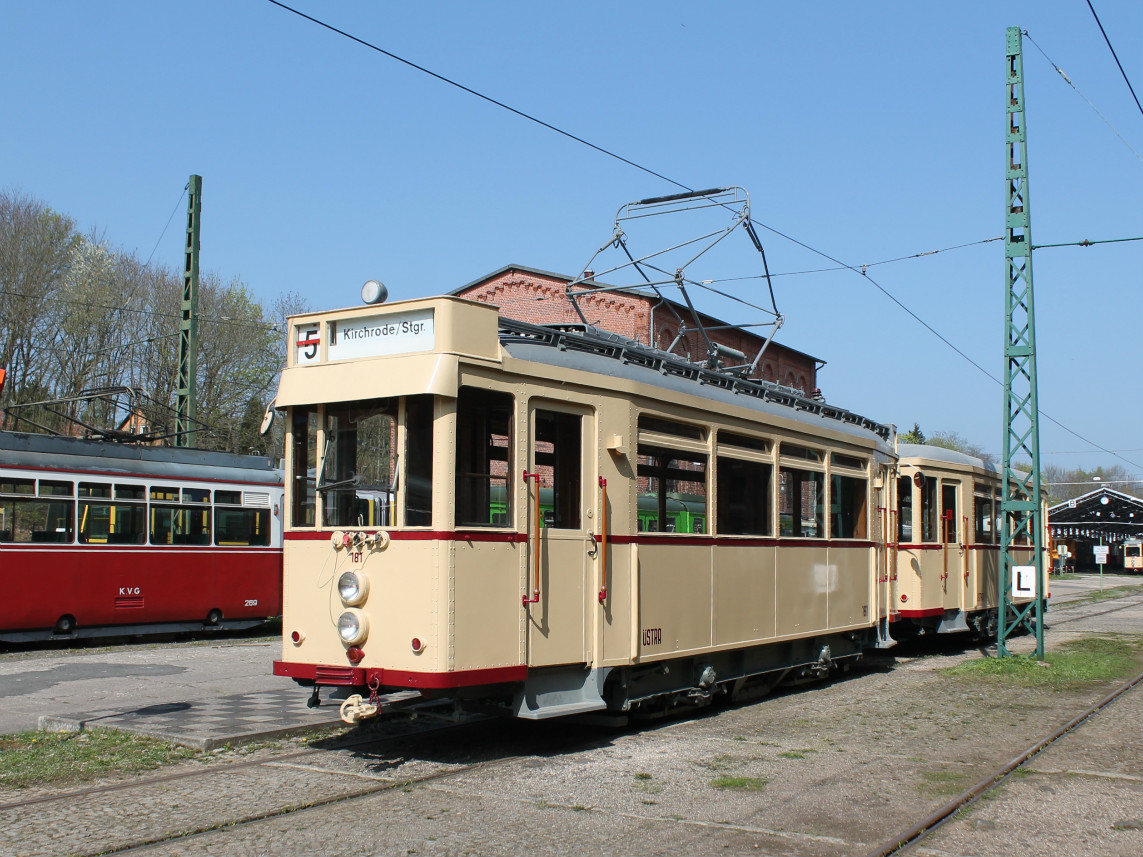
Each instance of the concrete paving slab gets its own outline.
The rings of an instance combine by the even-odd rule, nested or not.
[[[134,707],[45,715],[39,718],[39,729],[47,731],[82,731],[86,729],[111,729],[158,738],[183,746],[208,751],[227,745],[233,746],[273,740],[319,730],[332,730],[343,726],[338,713],[339,701],[329,701],[314,710],[299,704],[298,688],[283,688],[221,697],[158,703]]]

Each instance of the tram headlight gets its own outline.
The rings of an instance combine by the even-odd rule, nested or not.
[[[337,585],[340,598],[347,606],[357,606],[363,603],[368,595],[368,578],[362,574],[350,570],[340,575]]]
[[[338,633],[343,642],[350,645],[356,645],[364,642],[368,634],[368,620],[360,610],[349,610],[341,614],[337,623]]]

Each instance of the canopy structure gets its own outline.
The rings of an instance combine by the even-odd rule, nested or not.
[[[1065,501],[1049,508],[1049,529],[1054,540],[1090,541],[1105,544],[1115,544],[1143,536],[1143,500],[1106,487],[1102,486],[1075,499]]]

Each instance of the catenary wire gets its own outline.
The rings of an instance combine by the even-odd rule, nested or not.
[[[117,312],[131,313],[169,319],[181,319],[181,314],[161,312],[157,310],[139,309],[123,306],[88,303],[59,297],[32,295],[8,290],[0,289],[0,295],[23,298],[40,301]],[[280,331],[284,328],[281,323],[261,322],[243,322],[224,317],[219,318],[199,315],[198,321],[221,325],[252,328],[264,331]]]
[[[1048,248],[1054,248],[1072,246],[1080,246],[1085,247],[1099,244],[1114,243],[1122,243],[1143,240],[1143,237],[1134,237],[1130,238],[1094,240],[1084,239],[1080,241],[1049,244],[1042,244],[1032,245],[1033,250]]]
[[[453,80],[289,6],[279,0],[267,0],[267,2],[321,27],[401,63],[554,132],[665,181],[686,191],[694,191],[692,187],[615,153]],[[993,382],[1003,387],[1003,383],[925,321],[865,272],[759,221],[754,221],[769,231],[810,251],[844,268],[861,275],[911,317]],[[1039,408],[1039,414],[1074,437],[1100,451],[1111,455],[1135,467],[1141,466],[1119,456],[1064,425]]]
[[[695,190],[654,170],[595,144],[527,113],[404,58],[276,0],[268,0],[270,3],[322,27],[445,83],[577,142],[687,191]]]
[[[161,233],[155,245],[147,259],[145,266],[149,265],[175,215],[179,209],[189,186],[189,182],[183,189],[178,200],[175,205],[168,220]]]
[[[1090,0],[1087,0],[1087,4],[1092,13],[1108,47],[1124,79],[1141,114],[1143,114],[1143,108],[1125,72],[1101,22]]]
[[[1064,70],[1053,61],[1027,31],[1023,31],[1023,35],[1027,37],[1059,75],[1092,109],[1135,156],[1143,163],[1143,158],[1132,146],[1091,100],[1078,89]]]
[[[869,268],[902,261],[907,261],[941,253],[980,245],[992,242],[1003,240],[1003,236],[1000,236],[938,249],[894,258],[871,263],[864,263],[858,267],[863,271]],[[796,271],[772,273],[771,278],[803,275],[847,270],[851,271],[855,268],[843,265],[833,267]],[[764,279],[764,275],[752,275],[740,277],[702,280],[703,284],[719,283],[758,279]]]

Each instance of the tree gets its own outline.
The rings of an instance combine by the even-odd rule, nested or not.
[[[1043,493],[1048,497],[1049,504],[1054,505],[1067,500],[1073,499],[1096,490],[1105,485],[1111,489],[1136,496],[1143,494],[1140,490],[1142,486],[1137,482],[1131,482],[1132,477],[1124,467],[1117,465],[1108,468],[1100,467],[1090,470],[1081,467],[1069,469],[1065,469],[1055,465],[1041,466],[1041,484]]]
[[[996,464],[994,456],[978,445],[969,441],[958,433],[951,431],[939,431],[932,434],[928,440],[928,444],[961,452]]]
[[[49,308],[53,305],[52,294],[58,290],[69,267],[72,249],[79,240],[72,220],[53,211],[44,204],[25,196],[0,191],[0,364],[8,373],[5,391],[7,402],[36,401],[50,374],[49,352],[41,344],[53,340]]]
[[[65,400],[52,408],[22,409],[21,429],[76,433],[77,421],[98,431],[113,429],[135,410],[157,435],[173,429],[178,379],[178,349],[183,279],[179,273],[115,249],[100,235],[78,236],[72,221],[36,200],[0,192],[0,367],[8,370],[4,393],[8,405],[49,400]],[[281,433],[267,440],[256,434],[274,392],[286,355],[285,316],[308,309],[299,294],[282,295],[267,310],[237,278],[226,284],[216,275],[206,274],[200,280],[196,391],[199,447],[245,452],[256,446],[271,455],[281,451]],[[83,395],[94,389],[129,390],[127,395],[91,400]]]
[[[903,443],[918,444],[922,444],[926,443],[926,438],[918,423],[915,422],[913,428],[909,431],[898,434],[898,441]]]

